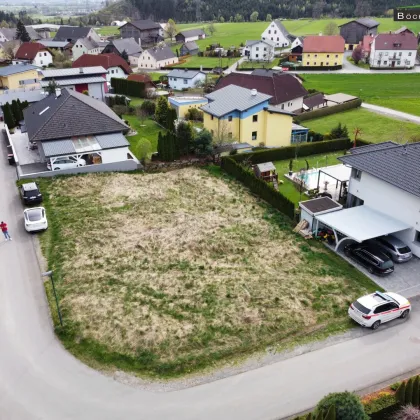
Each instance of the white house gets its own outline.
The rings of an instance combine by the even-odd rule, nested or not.
[[[160,27],[159,32],[159,36],[163,38],[163,39],[166,38],[166,31],[167,23],[159,23]]]
[[[303,46],[303,37],[296,37],[292,42],[290,46],[291,49],[293,49],[300,46]]]
[[[111,22],[111,26],[115,26],[120,27],[126,24],[128,22],[126,21],[122,21],[116,20]]]
[[[274,57],[274,43],[270,41],[258,40],[252,40],[250,41],[246,41],[246,44],[241,54],[246,57],[250,60],[267,61],[272,61]]]
[[[192,30],[187,30],[180,32],[176,34],[175,38],[178,43],[183,43],[195,41],[206,38],[206,36],[205,32],[201,29],[190,29]]]
[[[351,168],[351,177],[349,181],[347,200],[347,209],[316,217],[320,221],[345,236],[337,243],[337,248],[348,239],[360,242],[384,235],[392,234],[397,237],[410,247],[414,255],[420,258],[420,173],[418,169],[420,158],[420,143],[414,143],[403,145],[392,142],[386,142],[352,149],[351,153],[338,159]]]
[[[377,68],[414,68],[418,44],[416,36],[408,32],[403,32],[397,34],[393,33],[377,35],[373,40],[370,47],[370,56],[369,61],[370,67]]]
[[[193,88],[206,80],[206,76],[204,72],[195,70],[179,69],[175,69],[167,74],[168,79],[169,87],[175,90],[180,90],[188,88]]]
[[[146,69],[159,69],[169,65],[178,63],[178,58],[169,47],[165,46],[163,47],[157,47],[145,50],[141,53],[138,62],[138,67]]]
[[[262,33],[261,40],[272,41],[276,47],[287,47],[291,44],[291,40],[289,38],[289,33],[283,25],[279,20],[276,20],[271,22],[264,32]]]
[[[92,39],[86,38],[79,38],[73,46],[72,49],[73,60],[77,60],[81,56],[85,54],[97,55],[101,53],[107,44],[108,43],[98,42]]]
[[[23,42],[20,46],[16,52],[15,57],[12,61],[12,64],[18,64],[29,63],[39,67],[46,67],[53,62],[53,57],[51,53],[48,48],[41,44],[36,42]]]

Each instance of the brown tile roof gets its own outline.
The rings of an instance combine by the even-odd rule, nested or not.
[[[119,67],[123,69],[127,75],[133,72],[130,67],[125,60],[118,55],[112,53],[107,54],[98,54],[100,55],[85,54],[83,55],[73,62],[72,67],[75,68],[82,67],[86,67],[101,66],[108,70],[111,67]]]
[[[336,53],[343,53],[345,49],[345,42],[343,37],[339,35],[334,35],[330,36],[305,36],[303,43],[303,53],[321,53],[325,52]]]
[[[369,53],[371,49],[371,43],[373,42],[374,38],[374,36],[370,35],[366,35],[363,37],[362,46],[362,51]]]
[[[270,105],[276,105],[307,95],[307,91],[297,79],[292,74],[274,74],[271,76],[265,76],[235,73],[231,73],[220,79],[215,88],[217,90],[233,84],[234,85],[249,89],[255,89],[259,92],[272,96],[270,100]]]
[[[28,60],[33,60],[36,56],[39,51],[47,51],[47,48],[43,45],[39,43],[35,42],[23,42],[25,43],[21,44],[15,55],[16,60],[17,59]]]
[[[146,74],[130,74],[127,78],[127,80],[145,83],[147,85],[155,86],[150,76]]]
[[[374,41],[375,50],[417,50],[417,39],[415,35],[408,33],[404,32],[399,34],[381,34],[377,35]]]

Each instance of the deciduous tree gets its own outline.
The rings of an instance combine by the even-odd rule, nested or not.
[[[250,21],[253,22],[257,22],[259,13],[256,11],[255,11],[251,13],[250,17]]]
[[[266,17],[266,21],[271,22],[272,20],[272,15],[271,14],[267,14]]]
[[[327,23],[324,29],[324,35],[336,35],[339,33],[339,29],[336,23],[331,21]]]
[[[165,32],[168,38],[170,38],[171,41],[178,31],[177,30],[175,22],[173,19],[169,19],[167,23],[165,28]]]
[[[210,22],[207,28],[207,32],[212,36],[216,31],[216,30],[215,26],[213,22]]]
[[[352,54],[352,58],[355,64],[358,64],[361,60],[363,57],[362,47],[359,45],[353,50]]]

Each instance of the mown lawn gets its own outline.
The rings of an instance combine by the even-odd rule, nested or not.
[[[302,124],[306,127],[323,134],[330,132],[333,127],[337,126],[340,122],[348,128],[350,138],[354,138],[354,129],[357,127],[362,130],[360,137],[368,141],[377,143],[390,140],[402,142],[409,141],[414,137],[420,138],[420,126],[416,124],[402,121],[391,118],[360,108],[360,109],[351,110],[316,119],[305,121]]]
[[[175,67],[187,68],[191,67],[199,68],[201,65],[204,68],[212,68],[221,66],[224,67],[228,67],[234,64],[240,58],[232,57],[233,58],[222,57],[221,61],[219,57],[206,57],[192,56],[188,57],[186,62],[181,64],[177,64]]]
[[[330,94],[341,92],[357,96],[364,100],[365,102],[391,108],[416,115],[420,115],[420,97],[417,92],[420,92],[420,74],[303,74],[305,88],[312,88]]]
[[[289,160],[277,161],[273,162],[279,176],[279,180],[283,180],[283,185],[279,184],[279,191],[293,202],[297,206],[299,202],[309,199],[303,193],[301,194],[294,184],[288,179],[284,175],[289,172],[289,166],[290,158]],[[346,151],[331,153],[327,154],[302,157],[298,157],[297,159],[293,159],[293,172],[297,172],[301,169],[307,169],[306,159],[308,161],[310,169],[335,165],[342,163],[336,159],[337,157],[345,155]]]
[[[236,182],[222,175],[214,176],[204,169],[187,169],[155,174],[93,174],[39,180],[45,199],[50,228],[41,238],[43,252],[48,261],[48,268],[53,270],[64,321],[64,328],[56,327],[65,346],[78,357],[97,368],[129,371],[149,376],[172,377],[252,354],[267,347],[289,343],[300,337],[305,340],[321,332],[341,331],[352,325],[347,316],[348,305],[356,298],[377,288],[368,278],[319,243],[307,241],[291,232],[291,225],[286,219],[256,198]]]
[[[96,28],[95,27],[95,31],[100,35],[103,36],[120,35],[120,32],[117,26],[104,26]]]

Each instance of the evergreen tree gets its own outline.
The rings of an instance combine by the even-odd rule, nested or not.
[[[17,27],[16,32],[15,39],[24,42],[29,42],[32,40],[31,39],[24,25],[20,19],[17,23]]]
[[[128,63],[129,63],[129,59],[127,51],[124,49],[121,54],[121,58],[122,58]]]
[[[182,121],[178,124],[177,129],[177,141],[180,155],[187,155],[190,151],[193,140],[193,129],[191,123]]]
[[[16,124],[11,107],[9,103],[4,104],[2,107],[4,117],[4,121],[5,123],[8,127],[10,129],[14,128],[16,125]]]
[[[395,395],[396,400],[401,404],[405,404],[405,394],[406,386],[405,382],[402,382],[398,388]]]
[[[164,143],[163,137],[161,132],[159,131],[158,135],[157,150],[159,158],[159,159],[163,160],[162,155],[163,157],[163,141]]]
[[[20,121],[24,119],[23,112],[23,111],[25,108],[24,103],[21,102],[20,99],[17,99],[17,103],[19,110],[19,118],[18,120]],[[27,102],[26,100],[25,102]]]
[[[165,126],[168,118],[168,113],[169,109],[168,100],[164,96],[160,96],[157,102],[155,113],[155,118],[158,123],[164,126]]]
[[[168,135],[170,135],[171,146],[172,152],[172,160],[179,160],[180,158],[180,149],[178,139],[175,133],[173,132],[172,132]]]
[[[166,124],[166,128],[171,132],[175,132],[175,122],[177,119],[177,114],[175,109],[173,108],[168,108],[167,115]]]
[[[50,95],[55,93],[57,88],[58,88],[58,84],[56,83],[54,79],[52,79],[44,89],[46,93],[47,92]]]
[[[405,391],[405,404],[410,404],[412,403],[413,395],[413,379],[411,378],[407,381]]]
[[[23,116],[21,110],[17,101],[15,100],[13,100],[11,106],[11,108],[14,119],[16,123],[20,122],[23,118]]]

